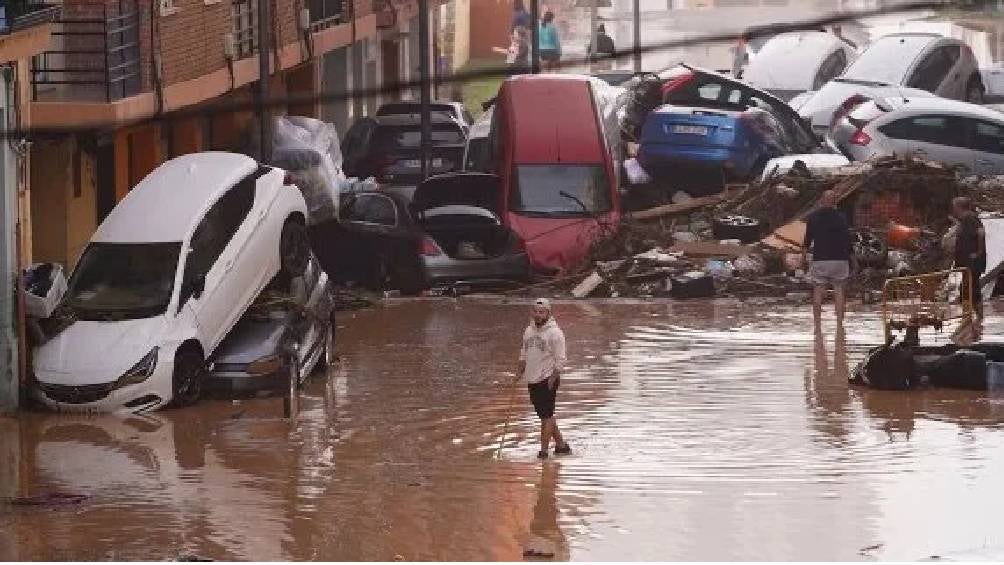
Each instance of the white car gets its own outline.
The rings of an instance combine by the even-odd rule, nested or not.
[[[783,100],[787,101],[804,92],[817,90],[844,71],[857,54],[850,45],[831,33],[816,31],[801,31],[777,35],[766,42],[744,71],[742,79],[753,86],[766,91]]]
[[[800,115],[811,122],[813,130],[821,136],[829,129],[834,112],[847,100],[855,95],[868,94],[870,90],[886,87],[906,87],[929,92],[941,97],[981,103],[985,90],[974,54],[968,46],[960,40],[929,33],[899,33],[882,37],[870,45],[847,69],[840,77],[834,79],[810,96],[798,97],[790,103]]]
[[[297,276],[307,268],[310,251],[306,228],[307,208],[300,190],[284,183],[284,170],[260,166],[254,159],[238,154],[208,152],[183,156],[164,163],[137,185],[110,213],[87,245],[69,281],[67,293],[54,317],[67,320],[63,329],[34,351],[35,397],[54,409],[97,411],[146,411],[172,403],[185,406],[198,400],[210,356],[262,290],[278,274]]]
[[[846,155],[856,161],[864,161],[878,156],[899,155],[912,155],[958,167],[967,172],[979,175],[1004,175],[1004,114],[978,105],[940,98],[915,98],[911,99],[881,99],[862,102],[834,124],[830,134],[837,147]]]

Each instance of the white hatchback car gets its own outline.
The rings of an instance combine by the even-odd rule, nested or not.
[[[188,405],[199,399],[208,359],[266,285],[279,273],[296,277],[306,269],[310,252],[306,226],[307,208],[300,190],[286,183],[284,170],[260,166],[253,158],[237,154],[210,152],[185,155],[164,163],[137,185],[112,211],[94,235],[71,276],[62,305],[55,316],[65,319],[63,329],[34,351],[35,396],[52,409],[141,412],[169,404]]]
[[[821,137],[829,129],[834,114],[845,101],[857,95],[867,95],[876,89],[887,87],[906,87],[925,91],[941,97],[978,103],[982,103],[985,90],[975,57],[969,46],[960,40],[929,33],[899,33],[882,37],[869,46],[840,77],[834,79],[814,93],[797,97],[789,103],[799,114],[810,121],[814,131]]]

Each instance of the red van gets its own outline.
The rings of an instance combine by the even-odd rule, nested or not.
[[[584,258],[595,241],[616,231],[620,220],[620,203],[613,159],[592,85],[588,77],[550,74],[513,77],[503,82],[495,105],[490,143],[494,171],[501,179],[504,223],[524,240],[532,266],[537,270],[552,273],[564,270]]]

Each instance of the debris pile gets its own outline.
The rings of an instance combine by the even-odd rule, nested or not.
[[[961,180],[955,171],[936,163],[913,159],[885,158],[866,163],[857,163],[819,176],[802,167],[747,185],[729,185],[722,194],[699,198],[680,198],[674,203],[626,215],[619,234],[596,245],[587,260],[548,287],[557,295],[568,293],[575,297],[649,297],[768,296],[807,301],[811,288],[802,259],[806,216],[816,208],[823,193],[832,190],[854,229],[853,247],[857,268],[850,285],[851,291],[866,300],[873,299],[887,278],[947,268],[951,260],[941,240],[953,223],[948,216],[952,197],[971,195],[983,211],[1004,209],[1004,177]]]

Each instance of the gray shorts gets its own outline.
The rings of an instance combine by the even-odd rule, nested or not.
[[[850,268],[849,261],[831,260],[826,260],[822,261],[812,261],[808,273],[809,278],[815,285],[820,286],[832,285],[835,286],[842,286],[849,277],[850,273]]]

